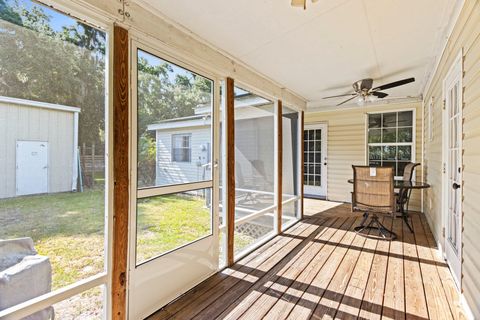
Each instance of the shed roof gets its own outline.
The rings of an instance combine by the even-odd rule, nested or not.
[[[13,104],[32,107],[62,111],[78,113],[82,110],[81,109],[77,107],[68,106],[64,105],[48,103],[44,102],[37,101],[25,99],[16,98],[3,96],[0,96],[0,103],[4,103]]]

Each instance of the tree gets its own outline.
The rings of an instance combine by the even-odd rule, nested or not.
[[[105,68],[106,36],[104,32],[72,19],[72,23],[55,30],[48,10],[38,5],[32,5],[27,8],[16,1],[12,5],[5,0],[0,0],[0,95],[74,106],[81,108],[79,127],[79,144],[102,144],[105,134]],[[155,168],[155,144],[153,132],[147,130],[148,125],[160,121],[194,115],[195,109],[198,105],[211,103],[212,81],[185,70],[182,71],[167,62],[151,63],[144,58],[138,58],[138,96],[139,176],[146,184],[153,183]]]
[[[57,32],[52,27],[50,18],[41,6],[33,5],[28,10],[17,2],[11,7],[7,2],[0,0],[2,16],[15,17],[0,20],[0,95],[74,106],[81,108],[79,126],[79,142],[89,144],[102,144],[104,135],[105,89],[105,33],[79,22],[74,23],[70,26],[64,26],[62,30]]]
[[[160,121],[174,119],[191,116],[195,115],[195,108],[200,105],[211,103],[212,99],[212,83],[210,80],[186,71],[179,73],[169,63],[165,62],[153,65],[148,62],[145,58],[141,57],[138,60],[138,92],[137,113],[138,122],[137,124],[139,141],[138,144],[138,168],[139,186],[150,186],[154,183],[155,173],[155,152],[151,152],[155,145],[155,137],[153,132],[147,130],[148,125],[156,123]]]
[[[0,19],[1,19],[21,26],[22,22],[20,15],[16,12],[7,4],[5,0],[0,0]]]

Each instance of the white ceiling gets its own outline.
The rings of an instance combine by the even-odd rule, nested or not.
[[[446,30],[456,5],[457,0],[321,0],[314,4],[308,2],[306,10],[291,7],[289,0],[136,0],[186,28],[213,45],[225,51],[309,101],[309,108],[328,106],[338,103],[342,99],[321,100],[325,96],[352,92],[351,84],[357,80],[369,77],[374,78],[374,86],[409,77],[415,77],[417,82],[386,91],[392,97],[420,96],[437,57],[440,53]]]

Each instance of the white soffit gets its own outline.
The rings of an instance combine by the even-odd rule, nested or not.
[[[374,78],[374,86],[409,77],[415,77],[417,82],[386,91],[392,97],[420,97],[444,42],[448,25],[459,0],[320,0],[314,4],[308,1],[306,10],[290,7],[290,0],[204,0],[200,1],[184,0],[134,0],[143,6],[189,30],[207,42],[244,62],[258,71],[308,100],[311,107],[318,108],[332,106],[342,99],[321,100],[325,96],[347,93],[352,91],[351,85],[354,81],[368,77]]]

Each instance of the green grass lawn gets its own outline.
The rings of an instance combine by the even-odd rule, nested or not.
[[[52,291],[103,271],[104,267],[104,225],[105,221],[104,202],[104,191],[99,188],[94,190],[87,190],[81,193],[65,193],[4,199],[0,200],[0,239],[9,239],[21,237],[31,237],[39,254],[49,257],[52,265]],[[210,208],[206,208],[204,198],[194,195],[168,195],[139,200],[138,204],[137,235],[137,262],[142,262],[207,235],[211,234]],[[98,313],[101,308],[101,288],[95,288],[59,305],[57,310],[63,314],[71,312],[80,305],[88,306],[89,312]],[[236,246],[242,248],[252,243],[255,239],[237,232],[235,236]]]
[[[22,237],[31,237],[39,254],[50,257],[53,273],[52,289],[56,289],[101,272],[104,266],[104,191],[99,189],[75,193],[66,193],[5,199],[0,200],[0,239],[8,239]],[[195,240],[211,234],[210,209],[206,207],[203,198],[193,195],[169,195],[139,200],[138,207],[137,262],[142,262]],[[235,236],[238,247],[242,248],[253,242],[252,238],[237,232]]]
[[[205,201],[200,197],[193,195],[169,195],[139,200],[137,208],[138,217],[137,222],[137,263],[139,263],[186,244],[202,237],[210,235],[212,231],[212,224],[210,216],[210,209],[205,206]]]
[[[52,265],[52,289],[57,289],[102,271],[104,264],[104,196],[102,189],[80,193],[63,193],[48,195],[23,197],[0,200],[0,238],[7,239],[22,237],[31,237],[34,241],[35,247],[39,254],[49,257]]]

